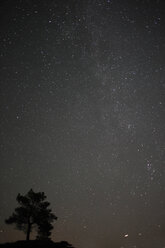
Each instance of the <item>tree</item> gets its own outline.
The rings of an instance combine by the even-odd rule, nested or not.
[[[16,208],[12,214],[9,218],[5,220],[6,224],[16,224],[16,228],[25,232],[26,234],[26,240],[30,240],[30,233],[32,232],[33,228],[37,228],[38,235],[37,238],[40,239],[47,239],[51,235],[51,231],[53,228],[52,222],[58,218],[53,214],[51,209],[47,207],[51,204],[47,201],[45,201],[46,197],[44,193],[45,192],[41,192],[35,193],[32,189],[24,196],[20,194],[19,193],[16,199],[18,203],[20,206]]]

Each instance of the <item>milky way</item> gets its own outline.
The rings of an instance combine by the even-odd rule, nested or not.
[[[165,17],[163,1],[117,0],[61,1],[1,0],[0,7],[0,57],[1,61],[0,74],[0,141],[1,153],[0,160],[1,190],[0,213],[0,243],[24,238],[23,234],[4,224],[4,219],[10,215],[16,205],[15,199],[18,193],[25,194],[31,187],[36,191],[44,191],[47,196],[53,210],[59,218],[55,224],[52,239],[56,241],[65,240],[80,248],[110,248],[161,248],[165,247],[165,130],[164,126],[165,112],[165,62]]]

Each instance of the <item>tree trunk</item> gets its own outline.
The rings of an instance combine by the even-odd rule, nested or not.
[[[26,236],[26,241],[29,241],[30,239],[31,225],[31,223],[28,223],[27,231]]]

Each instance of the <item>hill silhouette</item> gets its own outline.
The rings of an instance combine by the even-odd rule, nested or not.
[[[56,242],[54,242],[50,240],[36,240],[24,241],[20,240],[22,241],[17,241],[12,243],[8,243],[0,244],[0,248],[74,248],[73,246],[66,241]]]

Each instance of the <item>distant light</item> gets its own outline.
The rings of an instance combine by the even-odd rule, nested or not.
[[[127,238],[128,236],[128,234],[125,234],[124,237]]]

